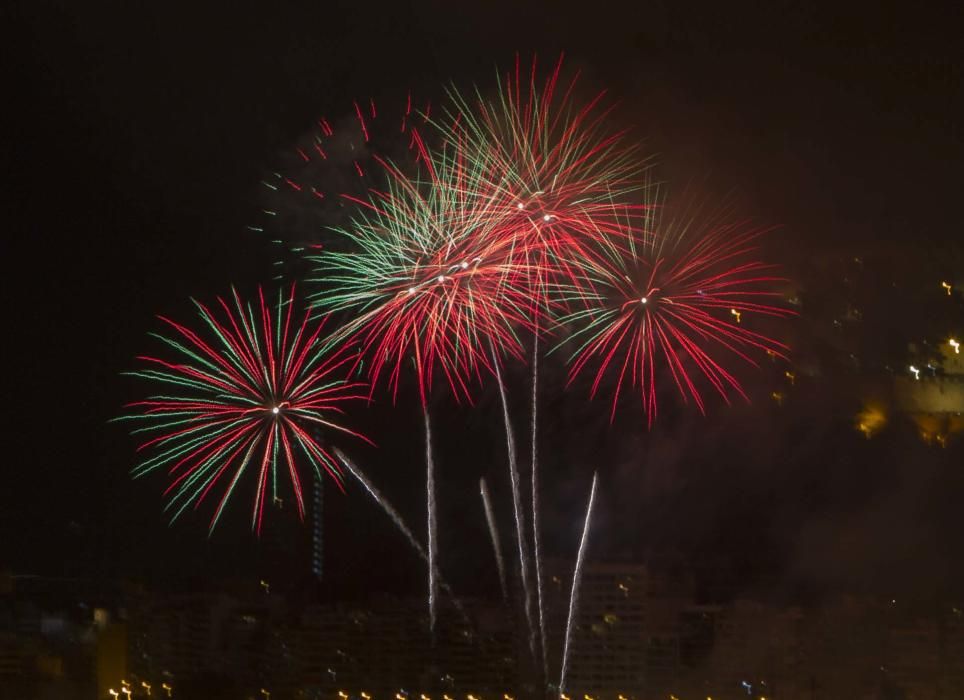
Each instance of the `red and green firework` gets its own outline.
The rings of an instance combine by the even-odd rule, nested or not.
[[[582,98],[578,73],[564,78],[562,55],[545,78],[540,80],[535,59],[524,69],[517,55],[514,70],[499,76],[493,98],[477,89],[472,93],[461,93],[451,88],[434,125],[441,131],[443,141],[472,165],[470,194],[485,199],[499,225],[492,230],[503,236],[513,236],[525,241],[524,251],[548,251],[556,255],[556,266],[544,266],[545,273],[571,274],[566,265],[572,251],[581,252],[589,239],[601,229],[614,201],[625,201],[628,195],[639,188],[639,174],[645,165],[636,148],[628,143],[626,131],[614,128],[605,90]],[[540,277],[537,292],[544,292]]]
[[[161,316],[171,333],[154,335],[165,345],[169,355],[139,357],[145,367],[127,374],[148,380],[161,388],[157,393],[127,406],[132,412],[120,418],[135,425],[131,433],[147,438],[137,450],[153,453],[132,470],[136,478],[163,469],[171,481],[164,493],[174,521],[189,507],[198,508],[210,498],[217,502],[209,527],[212,531],[245,474],[253,471],[257,480],[252,513],[252,528],[260,532],[266,498],[280,499],[279,479],[287,478],[302,518],[304,514],[303,479],[298,462],[309,464],[316,479],[325,472],[341,484],[340,466],[327,445],[327,435],[335,432],[363,437],[337,422],[347,402],[365,397],[364,386],[345,379],[351,357],[343,351],[328,352],[323,326],[296,312],[294,286],[286,297],[280,291],[273,311],[259,288],[257,304],[243,303],[234,289],[230,303],[219,297],[213,310],[195,300],[202,322],[200,332]]]
[[[783,279],[776,275],[775,266],[759,260],[756,239],[766,231],[741,223],[728,223],[713,215],[706,224],[700,215],[673,216],[659,204],[644,208],[642,215],[614,210],[611,220],[620,222],[621,235],[602,229],[593,240],[592,254],[580,259],[581,271],[569,282],[558,286],[559,297],[571,310],[558,320],[572,331],[568,342],[577,344],[570,358],[570,382],[585,370],[593,373],[591,392],[594,397],[603,387],[612,392],[612,416],[625,385],[639,388],[650,425],[657,413],[657,381],[668,372],[684,401],[692,400],[703,413],[705,406],[702,385],[707,384],[727,402],[732,392],[746,397],[740,383],[727,366],[734,358],[755,365],[754,351],[784,358],[787,347],[760,330],[759,317],[783,317],[793,314],[775,301],[781,296],[773,287]]]
[[[369,370],[373,385],[387,372],[390,385],[396,391],[402,366],[414,360],[423,402],[427,397],[435,371],[439,368],[456,395],[469,398],[471,380],[492,369],[493,352],[521,357],[522,347],[516,329],[531,323],[534,309],[529,291],[535,266],[526,263],[526,242],[501,233],[492,199],[471,190],[473,164],[451,151],[423,161],[422,176],[409,176],[392,164],[383,163],[388,181],[386,192],[372,192],[367,200],[354,200],[359,209],[348,227],[336,230],[350,246],[346,251],[328,249],[309,257],[315,264],[315,281],[323,286],[311,299],[321,309],[354,313],[338,336],[359,341],[363,355],[371,358]]]

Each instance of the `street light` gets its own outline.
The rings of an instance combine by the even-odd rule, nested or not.
[[[165,683],[162,683],[162,690],[163,688],[166,692],[169,699],[172,695],[172,688],[169,684]]]
[[[151,685],[146,682],[147,681],[142,681],[141,684],[146,690],[149,697],[151,696]]]

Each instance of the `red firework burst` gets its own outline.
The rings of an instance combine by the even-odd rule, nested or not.
[[[540,80],[536,58],[524,69],[517,55],[514,70],[499,77],[495,98],[488,99],[478,90],[467,96],[451,90],[449,103],[444,106],[445,119],[435,124],[442,127],[442,139],[472,165],[469,186],[472,196],[486,201],[503,235],[511,235],[526,240],[525,252],[553,253],[556,264],[544,268],[571,277],[567,265],[574,252],[580,257],[588,241],[604,230],[614,201],[623,201],[629,193],[639,189],[639,174],[644,165],[635,147],[627,143],[626,131],[612,128],[611,105],[606,104],[606,91],[601,91],[581,100],[577,72],[564,80],[562,55],[546,78]],[[544,292],[543,279],[535,291]]]
[[[426,400],[438,367],[456,395],[470,399],[469,381],[493,370],[492,362],[503,353],[522,357],[522,346],[515,331],[532,323],[534,308],[530,291],[536,267],[524,263],[527,243],[503,232],[492,213],[491,200],[468,195],[466,163],[457,157],[433,159],[427,181],[405,175],[396,167],[384,163],[389,176],[388,191],[371,193],[368,201],[356,200],[360,212],[343,234],[355,245],[348,251],[325,250],[313,257],[322,289],[312,298],[318,306],[333,310],[352,310],[357,314],[340,333],[361,345],[363,355],[372,358],[369,371],[373,387],[385,372],[395,392],[403,364],[414,359],[422,401]]]
[[[784,279],[775,274],[776,267],[758,259],[756,240],[766,230],[739,223],[713,223],[705,225],[692,218],[673,219],[657,208],[647,217],[627,215],[612,218],[622,222],[623,235],[602,234],[594,239],[594,253],[579,260],[581,267],[573,279],[559,287],[561,298],[572,307],[559,321],[573,329],[572,339],[577,346],[570,359],[570,381],[595,364],[591,393],[595,397],[608,377],[612,387],[612,418],[625,383],[639,388],[650,425],[657,412],[657,377],[666,369],[684,401],[692,400],[703,413],[705,409],[700,377],[728,403],[731,392],[747,397],[740,383],[725,364],[734,357],[756,366],[754,350],[785,358],[788,347],[755,328],[758,317],[784,317],[794,314],[774,301],[782,295],[773,287]]]

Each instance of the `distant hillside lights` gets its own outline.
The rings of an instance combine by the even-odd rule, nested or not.
[[[855,420],[856,428],[868,439],[872,437],[885,427],[887,420],[887,414],[885,408],[881,405],[877,403],[868,402],[864,407],[857,415]]]
[[[854,427],[869,439],[879,433],[888,422],[888,412],[904,415],[913,422],[922,441],[927,444],[944,447],[956,435],[964,432],[964,356],[961,352],[961,342],[953,336],[938,344],[939,359],[932,358],[925,365],[909,364],[906,373],[902,373],[894,378],[892,397],[878,401],[865,401],[863,408],[855,417]],[[917,345],[910,345],[911,354],[917,354]]]
[[[946,375],[964,377],[964,355],[961,354],[961,344],[956,338],[952,337],[941,348],[943,370]]]
[[[944,447],[956,435],[964,432],[964,357],[961,353],[959,340],[953,336],[937,345],[940,357],[935,363],[928,361],[926,366],[908,365],[908,375],[896,377],[894,383],[894,409],[906,415],[914,422],[920,437],[926,444]],[[911,351],[916,353],[916,346],[911,345]]]

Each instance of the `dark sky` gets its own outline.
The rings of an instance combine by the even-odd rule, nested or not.
[[[4,245],[8,386],[0,500],[0,569],[107,576],[242,570],[253,545],[240,515],[209,543],[191,522],[168,530],[160,518],[159,481],[130,482],[134,443],[116,426],[106,424],[136,387],[118,375],[142,348],[156,312],[187,317],[189,296],[209,298],[235,283],[250,289],[268,276],[267,252],[243,228],[255,218],[258,180],[320,114],[337,114],[355,99],[402,88],[429,89],[443,81],[485,81],[517,51],[550,57],[562,50],[590,84],[611,88],[621,117],[637,131],[671,183],[699,180],[719,194],[735,191],[758,220],[782,225],[776,254],[788,265],[826,250],[949,244],[960,238],[959,190],[962,179],[960,17],[935,5],[928,12],[861,2],[804,10],[809,3],[755,3],[752,10],[728,3],[488,3],[468,16],[454,3],[402,0],[392,3],[223,4],[26,3],[3,10],[17,34],[4,61],[16,75],[7,103]],[[815,389],[791,417],[744,406],[703,418],[676,411],[648,434],[638,414],[606,425],[600,406],[548,399],[549,542],[556,554],[570,552],[593,461],[605,471],[600,556],[642,556],[676,550],[686,562],[728,570],[735,586],[873,587],[884,577],[913,592],[932,593],[935,579],[964,590],[956,504],[964,494],[958,451],[923,452],[902,434],[870,448],[821,410],[827,394]],[[507,501],[493,395],[476,410],[440,411],[443,437],[443,553],[449,549],[456,578],[494,583],[473,483],[489,472],[498,498]],[[379,585],[420,575],[395,536],[358,491],[330,499],[328,566],[348,582],[376,561],[396,561]],[[365,417],[382,449],[362,457],[416,523],[422,478],[417,417],[401,399],[396,409],[382,404]]]

